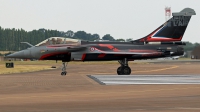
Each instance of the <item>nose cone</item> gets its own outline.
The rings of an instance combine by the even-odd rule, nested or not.
[[[18,51],[20,52],[16,52],[12,54],[5,56],[7,58],[25,58],[24,55],[24,51]]]

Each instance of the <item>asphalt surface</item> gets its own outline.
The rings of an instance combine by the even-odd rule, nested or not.
[[[143,112],[162,112],[160,111],[169,112],[200,112],[200,84],[142,84],[120,85],[102,85],[87,76],[91,74],[96,76],[100,75],[109,75],[116,74],[116,70],[119,65],[117,64],[92,64],[85,62],[87,63],[73,64],[69,63],[67,76],[60,76],[61,69],[36,72],[29,73],[0,75],[0,112],[64,112],[68,111],[73,112],[81,111],[88,112],[125,112],[123,111],[130,112],[136,111]],[[155,63],[135,64],[131,63],[129,64],[132,69],[131,77],[140,77],[148,78],[144,75],[161,75],[160,78],[167,77],[170,75],[181,75],[185,74],[193,80],[199,80],[200,68],[199,70],[200,63],[196,62],[175,62],[171,63]]]

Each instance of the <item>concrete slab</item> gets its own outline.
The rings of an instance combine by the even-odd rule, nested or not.
[[[91,78],[100,84],[105,85],[112,85],[129,84],[200,84],[200,75],[89,75],[87,76]]]

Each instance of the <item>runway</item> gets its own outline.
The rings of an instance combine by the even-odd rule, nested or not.
[[[129,84],[200,84],[200,75],[123,75],[125,76],[121,75],[89,75],[87,76],[91,78],[100,84],[105,85],[112,85]]]

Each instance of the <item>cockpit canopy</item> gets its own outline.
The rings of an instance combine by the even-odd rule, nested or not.
[[[74,39],[62,37],[51,37],[43,41],[36,45],[34,46],[41,46],[52,45],[61,44],[65,44],[80,45],[81,43],[81,41],[77,39]]]

